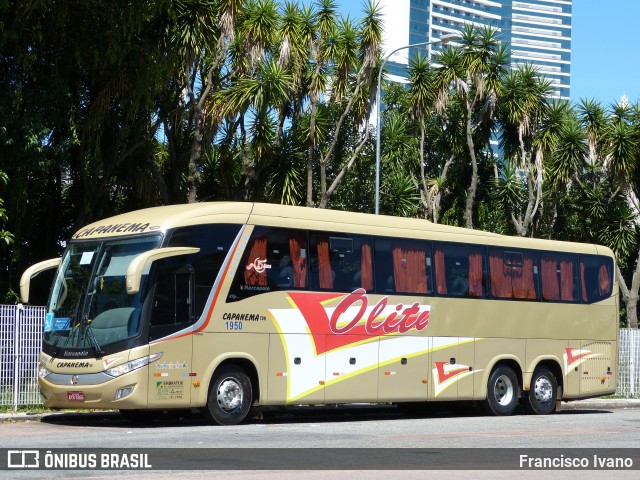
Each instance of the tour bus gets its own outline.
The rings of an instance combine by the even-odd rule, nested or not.
[[[612,251],[602,246],[507,236],[432,223],[425,220],[256,203],[213,202],[150,208],[104,219],[75,232],[61,258],[38,263],[24,272],[20,284],[22,301],[28,303],[30,279],[43,270],[57,268],[46,311],[39,377],[43,405],[56,408],[119,409],[125,417],[175,409],[201,409],[211,422],[224,425],[238,424],[260,406],[360,403],[422,404],[426,402],[475,401],[493,415],[511,415],[519,404],[533,414],[552,414],[563,401],[615,393],[617,380],[618,294]]]

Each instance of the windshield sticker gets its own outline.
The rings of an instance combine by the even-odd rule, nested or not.
[[[53,321],[53,330],[56,331],[65,331],[70,329],[70,318],[66,317],[60,317],[58,318],[54,318]]]
[[[44,332],[50,332],[52,331],[53,323],[54,318],[53,313],[47,313],[45,317],[45,318]]]
[[[87,265],[91,263],[94,254],[93,250],[88,252],[83,252],[83,253],[80,260],[80,265]]]

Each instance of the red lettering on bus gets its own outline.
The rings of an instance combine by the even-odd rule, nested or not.
[[[312,335],[327,335],[325,347],[316,346],[316,353],[319,354],[363,340],[362,336],[369,337],[399,333],[405,333],[413,329],[420,331],[427,327],[429,322],[429,307],[416,302],[410,306],[406,306],[400,303],[394,306],[395,311],[389,314],[384,318],[380,318],[388,305],[388,297],[382,297],[370,310],[369,315],[365,315],[369,307],[369,298],[364,289],[360,288],[346,295],[337,294],[315,293],[289,292],[290,297],[299,309]],[[342,297],[331,313],[324,305],[332,302]],[[350,308],[355,313],[349,313]]]

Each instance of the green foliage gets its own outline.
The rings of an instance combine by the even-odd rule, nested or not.
[[[71,232],[90,221],[136,208],[198,200],[245,200],[317,205],[366,212],[374,211],[375,131],[369,126],[381,59],[382,20],[377,2],[366,2],[360,22],[340,17],[336,1],[216,0],[91,0],[71,3],[39,1],[0,5],[0,212],[0,255],[10,274],[0,278],[0,293],[7,299],[16,288],[19,274],[30,262],[59,255]],[[631,280],[640,246],[637,201],[640,196],[640,105],[622,101],[605,107],[597,100],[582,100],[576,105],[547,98],[551,87],[530,65],[508,72],[508,49],[496,30],[466,26],[455,44],[440,48],[432,64],[421,53],[410,59],[408,86],[383,79],[381,211],[390,215],[419,216],[450,225],[470,225],[496,232],[608,244],[616,253],[625,279]],[[499,138],[501,147],[495,150],[489,140]]]

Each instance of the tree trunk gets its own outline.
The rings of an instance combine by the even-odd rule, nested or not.
[[[473,133],[471,121],[471,113],[469,110],[467,120],[466,135],[467,145],[471,161],[472,169],[472,174],[471,183],[468,190],[468,193],[466,202],[465,215],[464,214],[466,228],[473,229],[473,212],[478,182],[478,168],[473,139],[472,137]]]
[[[622,298],[625,303],[627,315],[627,324],[629,328],[638,328],[638,322],[637,309],[640,287],[640,249],[636,260],[634,272],[632,278],[631,286],[628,290],[626,284],[618,268],[616,268],[616,272],[620,287]]]

